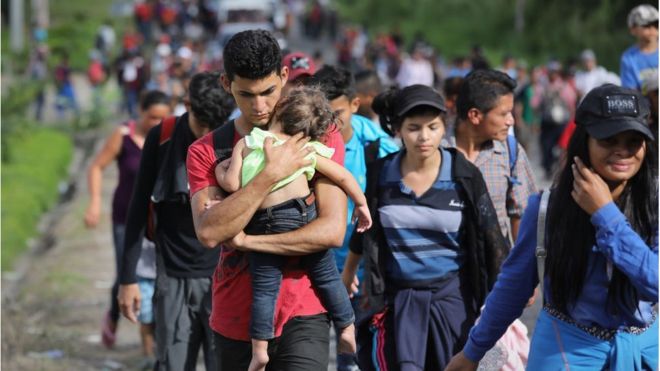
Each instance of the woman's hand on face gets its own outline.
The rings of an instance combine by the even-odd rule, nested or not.
[[[571,195],[578,205],[586,212],[591,215],[604,206],[613,200],[609,187],[598,174],[591,169],[586,167],[579,158],[575,157],[572,167],[572,171],[574,176],[573,188]]]
[[[446,365],[445,371],[472,371],[477,370],[479,364],[470,360],[464,355],[463,351],[461,351],[452,358],[447,366]]]

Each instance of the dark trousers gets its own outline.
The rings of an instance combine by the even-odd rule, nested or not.
[[[327,370],[329,359],[328,355],[329,339],[328,333],[329,329],[329,318],[327,314],[317,314],[319,315],[294,317],[286,323],[280,337],[270,340],[268,346],[268,353],[270,360],[266,367],[266,371],[310,371]],[[215,332],[215,345],[217,360],[219,366],[218,371],[240,371],[247,370],[252,356],[251,342],[229,339]]]
[[[157,362],[153,370],[164,371],[174,370],[191,371],[196,370],[199,351],[203,348],[205,370],[217,370],[215,354],[214,333],[209,325],[212,298],[211,278],[180,278],[168,276],[165,269],[164,261],[157,248],[157,275],[153,303],[154,309],[156,353]]]
[[[113,223],[112,229],[113,235],[113,240],[115,252],[115,263],[116,271],[115,280],[111,289],[110,308],[110,317],[116,324],[120,317],[120,310],[118,300],[119,282],[118,278],[121,271],[121,265],[123,253],[124,239],[126,226],[123,224],[119,224]]]
[[[545,174],[547,178],[551,178],[553,167],[557,160],[557,156],[555,155],[554,150],[567,124],[557,124],[543,121],[541,124],[540,142],[542,153],[542,164],[546,174]]]
[[[276,303],[282,277],[282,270],[289,258],[272,254],[254,253],[249,253],[249,265],[252,278],[253,300],[251,308],[252,314],[250,328],[250,334],[252,338],[265,340],[274,338],[273,322]],[[333,252],[327,250],[301,257],[301,264],[307,271],[312,283],[316,289],[324,306],[330,313],[336,325],[342,329],[354,322],[354,314],[348,296],[337,269]],[[316,218],[316,209],[312,197],[290,200],[272,207],[260,210],[256,213],[246,228],[246,234],[266,234],[281,233],[300,228]]]

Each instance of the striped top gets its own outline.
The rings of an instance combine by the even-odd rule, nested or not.
[[[387,281],[399,287],[428,287],[460,269],[463,259],[459,232],[463,218],[464,203],[458,184],[452,180],[452,157],[449,151],[441,149],[442,163],[436,180],[429,190],[418,197],[402,180],[401,161],[403,151],[384,164],[380,182],[380,194],[378,211],[389,249],[385,265]]]

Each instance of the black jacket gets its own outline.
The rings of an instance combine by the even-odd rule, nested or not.
[[[466,206],[461,227],[461,247],[465,252],[465,260],[460,272],[465,301],[477,314],[496,279],[501,264],[508,254],[510,246],[507,240],[502,236],[494,207],[488,193],[485,182],[479,169],[471,163],[460,153],[450,147],[453,159],[452,168],[452,179],[460,185]],[[378,187],[381,171],[385,162],[397,154],[392,154],[376,161],[367,166],[367,180],[366,195],[373,221],[373,227],[362,234],[353,234],[349,248],[356,253],[362,253],[365,266],[364,289],[370,310],[381,308],[385,305],[384,251],[388,249],[378,212]]]
[[[178,118],[170,138],[161,143],[162,123],[151,129],[145,138],[140,165],[128,212],[121,272],[119,278],[120,284],[131,284],[137,281],[136,268],[140,255],[143,237],[147,228],[150,210],[153,206],[153,217],[156,221],[154,240],[159,258],[162,257],[167,276],[181,278],[202,278],[211,277],[219,258],[219,248],[209,249],[198,241],[194,227],[187,180],[186,161],[187,149],[196,139],[189,126],[188,115],[184,115]]]

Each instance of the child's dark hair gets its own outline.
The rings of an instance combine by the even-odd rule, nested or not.
[[[384,92],[377,95],[372,102],[372,109],[379,117],[379,121],[382,127],[388,134],[393,135],[400,130],[404,120],[408,117],[415,117],[431,115],[438,116],[442,119],[443,123],[446,121],[446,112],[432,106],[424,104],[418,105],[407,111],[402,116],[396,115],[397,105],[410,90],[418,86],[414,85],[401,89],[396,87],[392,87]],[[428,91],[433,91],[441,101],[445,100],[432,88],[428,87]]]
[[[166,94],[158,90],[150,90],[152,91],[147,91],[141,94],[140,101],[140,107],[142,111],[148,110],[151,106],[161,104],[167,105],[169,106],[171,102],[170,97]]]
[[[235,76],[253,80],[265,78],[274,72],[278,74],[281,70],[282,64],[282,56],[279,44],[270,32],[263,30],[248,30],[235,34],[228,42],[223,51],[224,68],[226,75],[230,81],[234,80]]]
[[[350,101],[356,96],[355,81],[351,72],[346,69],[339,67],[326,65],[316,72],[309,83],[319,85],[321,90],[329,101],[336,99],[342,96],[346,96]]]
[[[461,85],[460,92],[457,98],[456,103],[457,114],[460,119],[466,119],[470,109],[475,108],[485,114],[495,107],[499,98],[508,94],[512,94],[516,86],[516,82],[506,74],[502,72],[490,69],[478,69],[468,74]]]
[[[293,89],[276,106],[273,119],[280,123],[283,132],[288,135],[294,135],[300,132],[314,140],[318,140],[324,137],[334,125],[337,119],[337,116],[332,109],[320,88],[313,86],[301,86]]]
[[[216,72],[202,72],[194,75],[190,81],[188,88],[188,95],[192,112],[200,125],[206,127],[215,128],[225,123],[235,107],[235,102],[232,96],[223,89],[220,80],[220,74]]]

